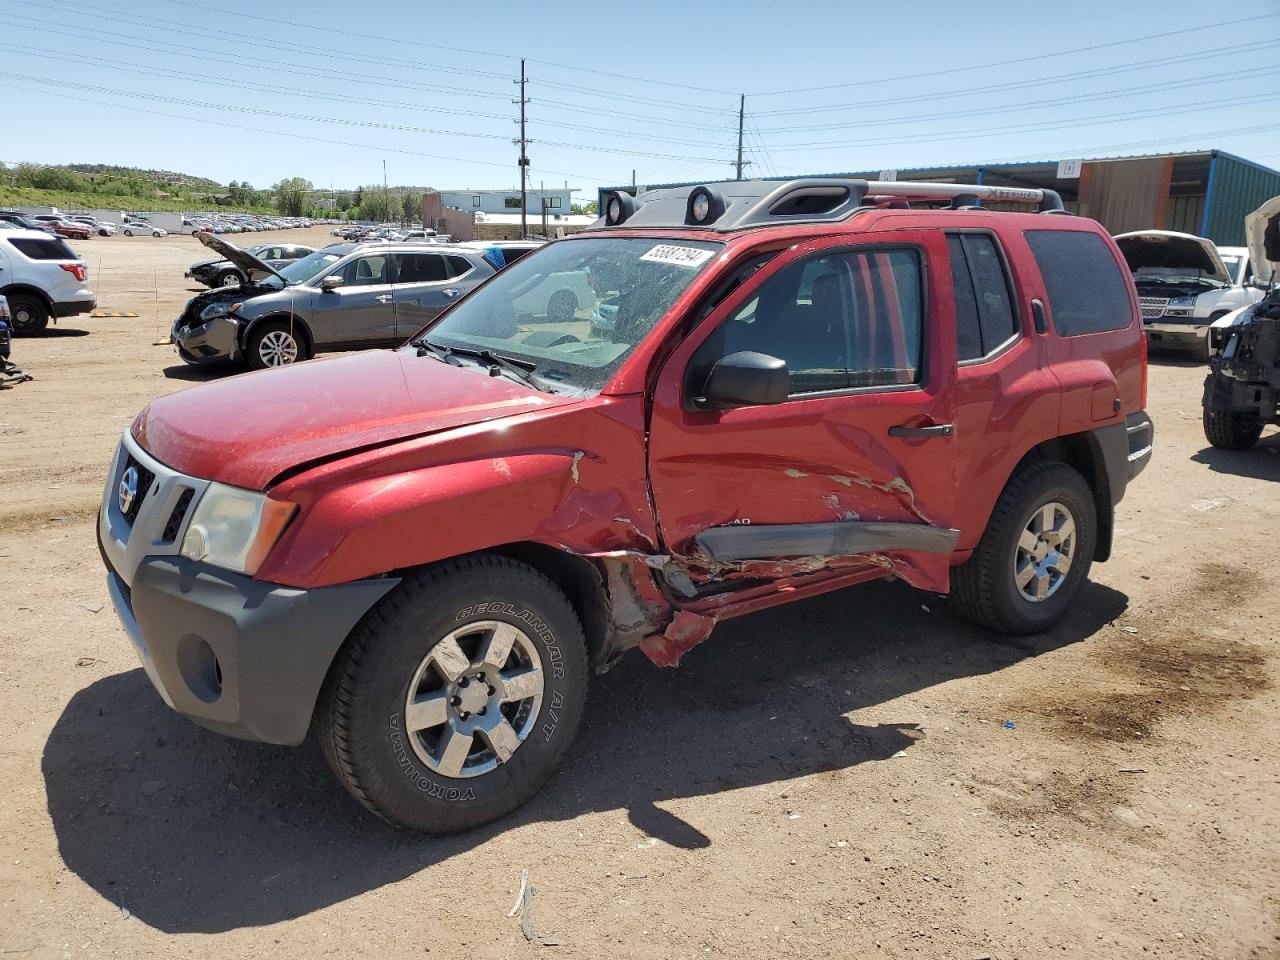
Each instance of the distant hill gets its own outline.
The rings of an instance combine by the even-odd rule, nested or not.
[[[102,164],[76,164],[59,165],[63,169],[92,176],[107,176],[116,178],[149,180],[157,183],[213,192],[225,189],[225,185],[211,179],[173,171],[148,169]]]

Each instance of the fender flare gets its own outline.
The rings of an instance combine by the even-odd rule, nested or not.
[[[25,294],[34,296],[44,303],[49,312],[51,319],[56,321],[53,302],[46,292],[38,287],[23,282],[16,282],[0,288],[0,296],[8,297],[17,294]]]

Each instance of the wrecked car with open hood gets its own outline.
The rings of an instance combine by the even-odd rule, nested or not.
[[[1245,221],[1248,250],[1261,300],[1221,318],[1210,331],[1213,347],[1203,398],[1203,422],[1206,438],[1216,447],[1235,450],[1249,449],[1257,442],[1265,425],[1280,422],[1280,290],[1275,281],[1280,258],[1280,195],[1249,214]]]
[[[394,824],[434,832],[464,829],[501,816],[532,795],[565,755],[581,715],[589,674],[636,647],[658,666],[674,666],[724,620],[871,580],[894,577],[922,590],[951,594],[960,613],[1011,635],[1046,630],[1066,616],[1092,564],[1111,555],[1114,508],[1151,456],[1154,427],[1144,411],[1147,373],[1136,295],[1118,248],[1095,221],[1065,215],[1055,192],[1030,189],[830,179],[728,184],[608,195],[593,227],[524,256],[432,320],[404,346],[217,382],[153,400],[123,435],[108,475],[97,528],[113,604],[155,688],[169,705],[201,725],[234,736],[297,745],[314,726],[334,773],[365,806]],[[527,315],[518,305],[553,278],[573,277],[575,309]],[[1027,212],[992,212],[977,199],[1021,205]]]
[[[309,359],[317,353],[396,345],[496,271],[479,251],[432,244],[379,244],[335,243],[287,263],[269,263],[211,233],[199,232],[196,239],[222,256],[244,279],[241,285],[222,286],[192,298],[174,323],[170,334],[180,357],[191,365],[204,366],[234,362],[256,369],[291,365]]]
[[[1229,270],[1216,246],[1207,238],[1165,230],[1146,230],[1117,235],[1115,240],[1133,274],[1148,342],[1154,346],[1190,351],[1198,359],[1207,360],[1210,352],[1209,328],[1219,318],[1260,298],[1260,293]]]

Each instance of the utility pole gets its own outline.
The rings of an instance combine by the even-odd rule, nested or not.
[[[545,195],[545,185],[544,181],[540,181],[540,186],[539,190],[540,194],[542,229],[542,233],[544,238],[548,237],[547,214],[547,199]]]
[[[385,159],[382,160],[384,187],[384,202],[387,214],[387,221],[389,222],[391,218],[390,214],[391,210],[389,199],[389,193],[387,184],[386,163]]]
[[[525,95],[526,83],[525,61],[522,57],[521,62],[519,86],[520,90],[519,106],[520,110],[520,136],[519,140],[520,152],[519,164],[520,172],[521,214],[522,239],[527,237],[527,169],[529,162],[526,153],[526,105],[528,101]]]
[[[740,103],[738,131],[736,170],[736,179],[741,181],[743,172],[743,147],[744,125],[745,103],[745,94],[740,94]]]

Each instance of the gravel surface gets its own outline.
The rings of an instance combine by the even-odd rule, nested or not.
[[[0,709],[5,731],[0,758],[0,954],[33,957],[469,956],[898,958],[1259,958],[1280,956],[1280,773],[1276,598],[1280,595],[1280,438],[1273,430],[1248,454],[1209,449],[1199,426],[1203,366],[1156,358],[1148,406],[1157,426],[1155,460],[1120,507],[1114,560],[1097,567],[1070,620],[1027,645],[1011,645],[953,618],[944,601],[895,584],[873,584],[725,624],[676,671],[660,671],[635,654],[593,684],[584,728],[565,768],[512,818],[464,836],[438,840],[396,834],[366,814],[331,779],[313,743],[294,750],[221,739],[171,713],[149,686],[109,605],[92,525],[106,468],[119,434],[149,397],[198,383],[167,346],[154,346],[189,295],[180,272],[207,252],[188,236],[79,242],[104,308],[137,310],[139,318],[63,320],[48,338],[15,340],[15,360],[37,380],[0,393],[0,574],[7,598],[0,622]],[[534,894],[526,917],[508,916],[525,868]],[[326,229],[267,234],[322,245]]]

